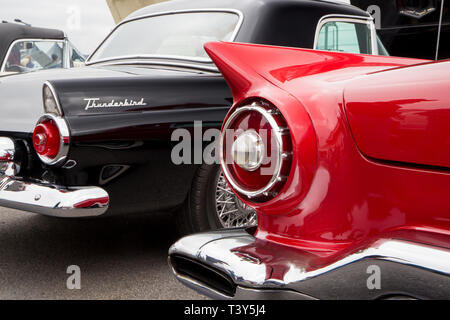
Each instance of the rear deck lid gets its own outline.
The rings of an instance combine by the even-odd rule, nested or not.
[[[344,91],[345,105],[349,123],[356,143],[363,154],[370,158],[411,164],[450,168],[450,61],[435,63],[429,63],[411,67],[401,68],[376,73],[351,81]]]

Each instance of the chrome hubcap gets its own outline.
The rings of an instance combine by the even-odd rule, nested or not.
[[[221,172],[216,188],[216,211],[218,219],[224,228],[242,227],[253,226],[257,224],[257,220],[256,211],[252,208],[246,205],[240,200],[236,196],[229,187],[222,173]]]

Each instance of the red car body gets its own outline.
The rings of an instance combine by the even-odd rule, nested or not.
[[[450,89],[450,61],[436,62],[421,60],[230,43],[209,43],[206,49],[230,85],[235,101],[227,119],[244,106],[263,100],[278,109],[288,126],[291,145],[288,175],[283,180],[274,194],[262,200],[249,197],[233,187],[233,177],[227,176],[233,190],[243,202],[255,208],[258,214],[258,227],[254,230],[221,231],[187,237],[175,244],[170,251],[170,260],[178,279],[199,291],[212,297],[227,298],[388,298],[394,296],[421,298],[450,298]],[[374,264],[381,272],[381,286],[371,286],[369,282]],[[256,173],[250,173],[249,179],[257,179]],[[221,163],[225,173],[227,164]]]

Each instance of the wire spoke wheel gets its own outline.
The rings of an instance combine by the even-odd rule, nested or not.
[[[217,217],[223,228],[245,227],[257,225],[257,218],[256,211],[239,200],[229,187],[221,171],[216,188],[216,211]]]

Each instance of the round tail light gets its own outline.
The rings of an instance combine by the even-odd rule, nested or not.
[[[232,188],[243,197],[255,202],[263,202],[274,198],[281,190],[290,172],[292,155],[292,143],[287,123],[277,108],[268,102],[256,102],[238,108],[228,117],[222,129],[220,152],[223,171]]]
[[[33,133],[33,144],[36,151],[39,155],[47,157],[51,159],[55,158],[59,151],[61,138],[58,127],[53,120],[45,120],[37,125]]]
[[[33,146],[40,159],[45,163],[51,165],[57,164],[63,162],[66,158],[68,152],[69,136],[67,125],[63,119],[55,117],[51,115],[44,115],[39,121],[34,130],[32,138]]]

